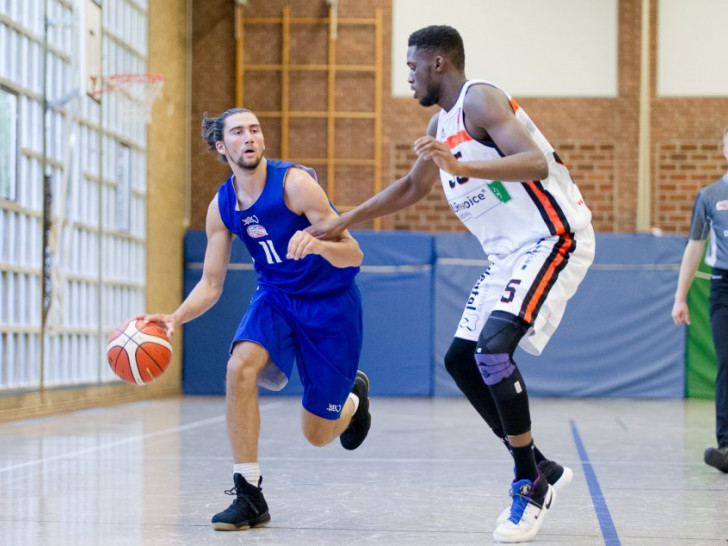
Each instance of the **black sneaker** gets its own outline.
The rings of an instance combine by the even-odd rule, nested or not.
[[[359,404],[357,410],[351,419],[349,426],[340,436],[341,445],[348,450],[353,450],[359,447],[367,436],[371,423],[371,415],[369,411],[369,381],[367,375],[361,371],[357,371],[355,381],[351,392],[355,394],[359,399]]]
[[[546,479],[549,484],[552,485],[557,492],[561,491],[564,488],[570,483],[573,477],[573,472],[569,467],[563,466],[551,460],[543,460],[538,465],[538,470]]]
[[[728,473],[728,446],[724,447],[718,448],[709,447],[704,450],[704,462],[724,473]]]
[[[212,525],[215,530],[226,531],[246,530],[252,527],[264,526],[269,523],[271,519],[266,501],[263,496],[261,486],[263,477],[260,477],[257,487],[249,484],[241,474],[235,473],[234,478],[235,487],[224,492],[237,497],[227,509],[213,516]]]

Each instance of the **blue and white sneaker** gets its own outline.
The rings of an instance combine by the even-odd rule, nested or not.
[[[569,467],[561,465],[551,460],[543,460],[538,465],[539,472],[553,488],[555,493],[561,493],[572,481],[574,473]],[[507,506],[500,514],[496,521],[496,526],[507,520],[510,516],[511,507]]]
[[[493,533],[493,539],[500,542],[511,543],[524,542],[532,539],[540,529],[546,514],[553,504],[555,497],[554,488],[540,475],[534,482],[524,479],[512,482],[510,494],[512,498],[509,518],[497,526]]]

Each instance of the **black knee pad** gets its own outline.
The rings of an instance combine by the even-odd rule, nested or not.
[[[514,315],[500,311],[495,311],[489,317],[480,333],[477,345],[476,354],[499,354],[503,353],[512,355],[521,339],[529,329],[529,325],[522,319]]]
[[[475,357],[479,370],[493,397],[505,432],[509,436],[521,434],[529,431],[531,426],[526,387],[520,372],[512,356],[520,340],[530,327],[522,319],[507,313],[495,312],[489,318],[481,332],[477,345]]]
[[[530,414],[526,387],[520,372],[510,355],[502,353],[497,355],[490,354],[480,355],[476,354],[476,361],[485,382],[489,388],[500,418],[505,434],[512,437],[529,431],[531,427]]]
[[[521,375],[512,357],[518,343],[527,330],[528,325],[516,316],[500,312],[496,312],[491,315],[482,330],[476,347],[475,358],[484,381],[490,388],[494,398],[498,400],[507,400],[519,395],[525,390]]]
[[[491,354],[476,354],[475,357],[479,370],[484,381],[489,387],[494,399],[498,401],[511,399],[525,393],[526,389],[518,367],[509,354],[502,353],[498,354]]]

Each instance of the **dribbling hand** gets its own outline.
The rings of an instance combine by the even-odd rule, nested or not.
[[[176,322],[171,314],[137,314],[134,318],[138,320],[142,320],[146,323],[153,322],[158,323],[162,325],[166,328],[167,334],[170,338],[173,334],[176,326]]]

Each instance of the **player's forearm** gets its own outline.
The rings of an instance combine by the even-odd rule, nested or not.
[[[212,283],[203,278],[197,284],[184,301],[172,315],[173,318],[177,324],[183,324],[192,320],[202,315],[214,305],[218,300],[222,292],[222,284],[216,283]]]
[[[678,280],[677,286],[674,297],[675,301],[681,302],[686,301],[688,292],[693,280],[694,276],[694,272],[689,272],[687,271],[683,272],[681,267],[681,269]]]
[[[398,180],[387,188],[350,211],[346,212],[341,215],[345,228],[376,218],[397,212],[417,202],[429,194],[431,186],[426,187],[409,180],[405,177]]]
[[[699,265],[703,250],[703,245],[702,241],[694,241],[690,240],[684,252],[680,267],[677,286],[675,296],[675,301],[685,301],[689,290]]]
[[[460,167],[455,175],[460,177],[479,178],[509,182],[519,182],[531,180],[544,180],[548,175],[548,163],[541,152],[524,152],[493,160],[481,161],[463,161],[459,162]]]
[[[361,265],[363,258],[363,254],[357,242],[352,238],[345,238],[338,241],[321,241],[321,250],[320,255],[328,261],[334,266],[339,268],[354,267]]]

